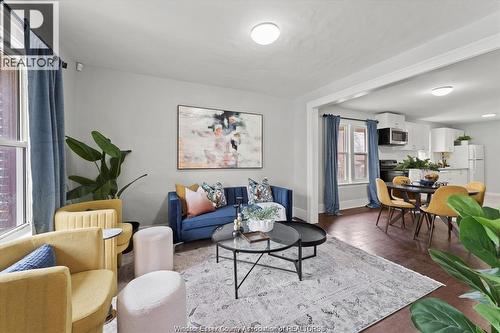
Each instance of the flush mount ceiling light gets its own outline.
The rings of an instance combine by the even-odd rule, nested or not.
[[[444,87],[439,87],[432,89],[431,93],[435,96],[443,96],[447,95],[453,91],[453,87],[451,86],[442,86]]]
[[[490,114],[483,114],[482,117],[485,118],[489,118],[494,117],[498,114],[492,113],[488,113]]]
[[[277,40],[280,34],[280,30],[278,26],[273,23],[267,22],[259,24],[252,28],[250,35],[253,40],[258,44],[263,45],[267,45],[271,44]]]

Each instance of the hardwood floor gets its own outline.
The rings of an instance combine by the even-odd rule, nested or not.
[[[385,210],[382,214],[378,227],[374,225],[377,218],[378,210],[365,208],[360,208],[343,211],[341,216],[320,215],[320,226],[324,228],[328,234],[359,248],[369,253],[377,255],[439,281],[445,285],[427,296],[442,299],[460,310],[475,322],[486,328],[485,322],[471,309],[475,303],[467,300],[459,299],[458,296],[468,291],[468,287],[454,279],[433,262],[428,253],[426,248],[428,232],[426,226],[422,226],[418,241],[413,239],[414,226],[409,222],[410,218],[406,219],[406,230],[400,229],[400,221],[389,227],[388,234],[384,233],[387,216]],[[454,235],[448,240],[446,224],[437,222],[431,247],[452,253],[461,257],[473,266],[480,267],[479,261],[465,250]],[[411,322],[409,307],[406,307],[376,324],[364,331],[368,333],[381,332],[387,333],[418,332],[413,326]]]
[[[460,299],[457,297],[470,289],[450,276],[431,260],[426,248],[428,232],[426,226],[422,226],[421,232],[418,240],[413,240],[414,227],[409,216],[406,220],[406,230],[400,229],[400,221],[389,227],[388,233],[384,233],[387,216],[385,210],[382,214],[378,228],[375,224],[379,210],[364,208],[343,211],[341,216],[320,215],[319,225],[326,230],[328,234],[359,248],[369,253],[377,255],[439,281],[445,285],[427,296],[440,298],[462,311],[475,322],[486,328],[485,322],[471,309],[475,302]],[[371,333],[378,332],[389,333],[418,332],[411,323],[409,307],[406,307],[367,329],[363,332]],[[431,247],[449,252],[462,257],[467,262],[479,268],[479,261],[465,250],[454,235],[449,242],[447,234],[447,227],[441,222],[437,223]],[[176,251],[186,251],[211,244],[210,240],[204,240],[176,246]]]

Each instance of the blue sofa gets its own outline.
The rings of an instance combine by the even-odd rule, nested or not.
[[[169,224],[173,231],[174,242],[185,242],[202,239],[210,238],[213,232],[218,226],[233,222],[235,215],[235,209],[233,206],[236,202],[237,197],[243,197],[243,205],[248,203],[247,187],[229,187],[224,189],[227,202],[227,206],[220,208],[213,212],[207,213],[191,218],[187,218],[182,216],[181,202],[176,192],[168,192],[168,212]],[[271,186],[274,200],[274,202],[278,203],[285,207],[287,219],[291,220],[292,216],[293,198],[293,194],[292,190],[280,187]]]

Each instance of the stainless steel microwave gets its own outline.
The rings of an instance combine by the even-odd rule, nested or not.
[[[390,128],[383,128],[378,130],[378,141],[379,145],[394,146],[406,145],[408,142],[408,132],[402,129]]]

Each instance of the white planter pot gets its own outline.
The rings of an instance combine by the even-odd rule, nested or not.
[[[270,219],[262,220],[254,220],[250,219],[252,220],[248,220],[248,227],[250,231],[255,231],[268,232],[272,230],[274,226],[274,220]]]
[[[463,140],[459,142],[462,144],[460,145],[469,145],[469,140]]]
[[[409,169],[409,174],[408,176],[412,182],[417,182],[424,178],[424,170],[418,169]]]

